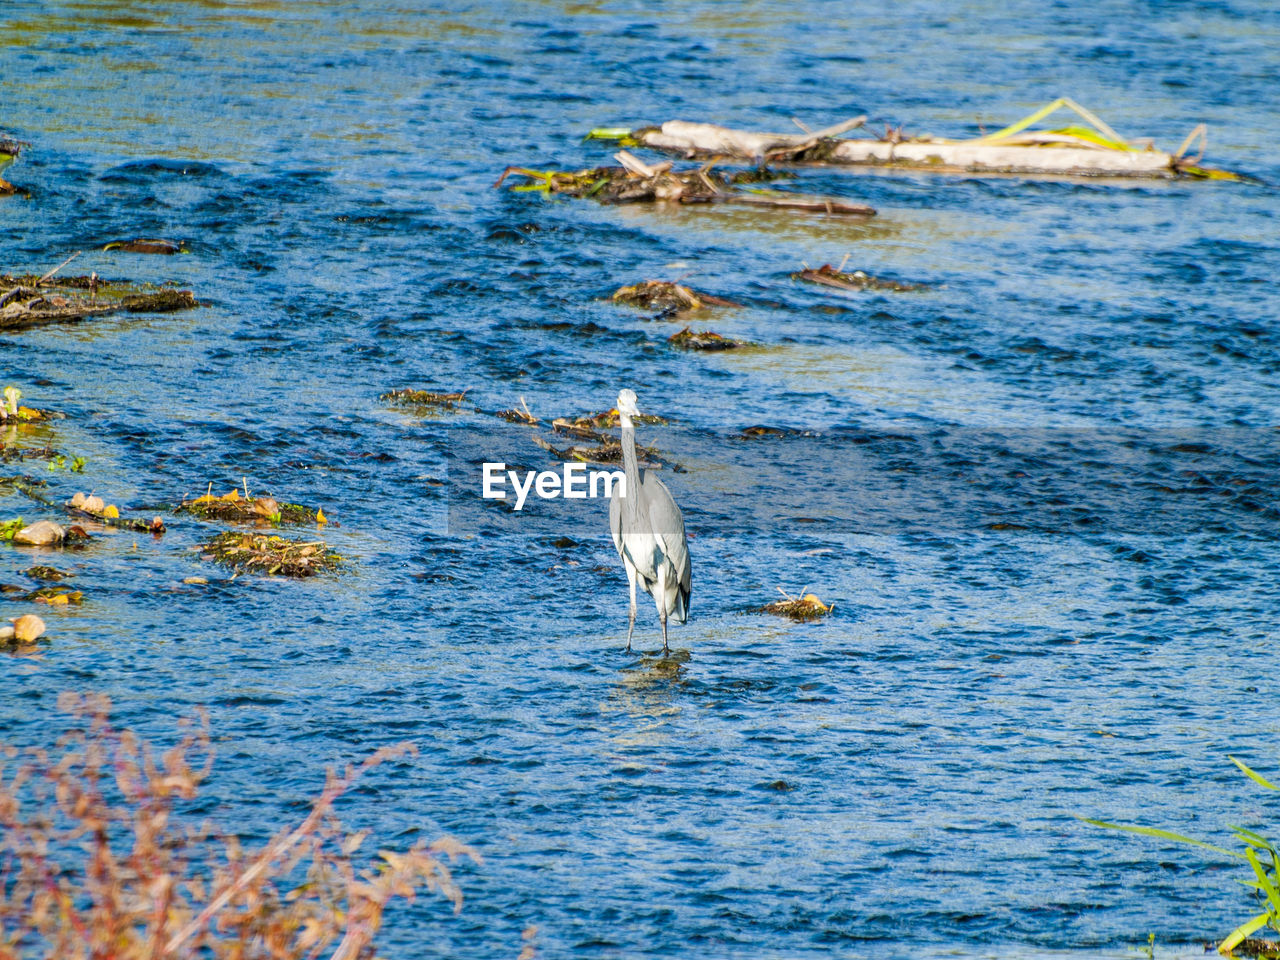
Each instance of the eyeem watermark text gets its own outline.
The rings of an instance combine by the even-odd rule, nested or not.
[[[623,471],[588,470],[585,463],[563,463],[560,473],[553,470],[539,471],[524,471],[523,483],[517,470],[507,470],[506,462],[483,462],[483,499],[508,499],[505,489],[508,478],[515,493],[514,511],[521,511],[531,490],[541,499],[554,499],[561,497],[566,499],[611,498],[616,485],[619,497],[626,497],[626,477]]]

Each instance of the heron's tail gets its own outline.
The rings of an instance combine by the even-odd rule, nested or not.
[[[675,623],[684,624],[687,622],[689,609],[690,595],[690,590],[682,585],[678,585],[677,594],[674,605],[669,616]]]

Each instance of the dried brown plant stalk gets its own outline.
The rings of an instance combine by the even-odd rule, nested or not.
[[[41,957],[62,960],[150,960],[196,957],[224,960],[354,960],[374,957],[373,942],[389,902],[398,896],[411,901],[419,890],[444,895],[460,911],[462,896],[448,865],[463,856],[480,863],[478,853],[448,836],[403,852],[379,851],[375,860],[359,866],[353,860],[367,833],[349,833],[335,817],[334,802],[364,774],[382,762],[416,752],[409,742],[383,748],[339,774],[329,770],[324,788],[307,817],[293,829],[283,830],[257,856],[246,853],[234,837],[180,823],[181,804],[194,798],[213,764],[206,721],[187,725],[177,745],[159,754],[132,732],[111,727],[107,697],[64,695],[58,702],[84,725],[61,739],[54,751],[3,749],[0,766],[0,960]]]

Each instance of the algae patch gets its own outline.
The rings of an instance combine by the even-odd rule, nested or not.
[[[725,337],[712,331],[693,331],[689,326],[685,328],[667,339],[673,347],[684,350],[708,351],[712,352],[730,350],[751,346],[751,344]]]
[[[237,573],[258,573],[299,578],[336,570],[342,565],[342,558],[322,541],[300,541],[269,534],[228,531],[198,545],[203,557],[227,566]]]
[[[623,150],[614,155],[622,166],[594,168],[576,171],[542,171],[513,166],[506,169],[493,186],[499,187],[511,176],[520,176],[528,182],[510,189],[593,199],[604,204],[665,203],[681,205],[717,203],[745,204],[820,213],[871,216],[877,212],[871,207],[835,198],[809,196],[745,187],[741,184],[781,179],[784,175],[761,169],[740,174],[725,174],[711,170],[712,164],[676,171],[670,160],[651,166]]]
[[[465,397],[466,391],[451,393],[403,388],[390,391],[381,395],[378,399],[392,406],[420,415],[436,412],[452,412],[459,408]]]

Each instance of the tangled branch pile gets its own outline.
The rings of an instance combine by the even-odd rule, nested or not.
[[[701,309],[705,306],[737,307],[742,306],[733,301],[713,295],[695,291],[684,285],[670,281],[649,280],[641,283],[622,287],[612,294],[611,301],[649,309],[658,309],[667,314],[674,314]]]
[[[833,605],[824,604],[815,594],[805,593],[796,598],[778,588],[784,599],[770,603],[761,608],[762,612],[783,616],[802,622],[815,620],[827,615],[831,612]]]
[[[122,311],[136,313],[170,312],[200,306],[191,291],[166,288],[151,290],[103,281],[96,276],[61,278],[39,277],[33,276],[0,276],[0,329],[12,329],[52,322],[78,320]]]
[[[685,328],[668,338],[668,343],[677,348],[687,350],[714,351],[721,351],[741,348],[750,345],[744,342],[725,337],[712,331],[693,331],[690,327]]]
[[[710,164],[686,170],[675,170],[669,161],[650,166],[627,152],[622,150],[614,156],[623,165],[616,167],[600,167],[578,171],[541,171],[518,167],[508,167],[493,186],[501,186],[510,175],[520,176],[529,182],[511,189],[542,191],[546,193],[593,199],[608,204],[664,202],[678,204],[732,203],[830,214],[875,215],[873,208],[835,198],[810,196],[742,187],[744,183],[756,183],[764,179],[777,179],[778,175],[760,171],[750,171],[728,174],[713,171]]]
[[[924,289],[924,285],[907,283],[871,276],[862,271],[846,272],[826,264],[818,268],[807,268],[791,274],[792,279],[853,291],[872,290],[899,292],[909,292]]]
[[[199,545],[206,559],[211,559],[230,567],[237,571],[296,577],[305,577],[339,568],[343,559],[322,541],[297,541],[274,535],[229,531]]]

